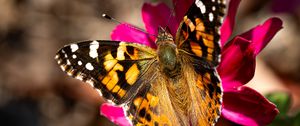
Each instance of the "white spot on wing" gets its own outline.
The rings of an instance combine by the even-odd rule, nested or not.
[[[206,10],[205,6],[202,1],[198,0],[195,1],[196,6],[200,8],[201,12],[204,13],[206,12]]]
[[[70,76],[72,76],[72,72],[68,72],[66,73]]]
[[[99,93],[99,95],[102,97],[103,96],[101,91],[98,89],[95,90]]]
[[[115,103],[111,100],[107,100],[107,102],[113,105],[115,105]]]
[[[58,59],[57,63],[60,64],[61,64],[62,60],[60,59]]]
[[[57,55],[56,54],[55,59],[57,59],[61,56]]]
[[[76,59],[77,57],[74,53],[72,56],[73,59]]]
[[[83,80],[83,76],[80,74],[75,77],[75,78],[81,81]]]
[[[60,66],[63,71],[67,70],[66,69],[66,66],[64,65],[62,65]]]
[[[212,10],[215,11],[216,9],[216,7],[214,6],[212,6]]]
[[[95,69],[94,68],[91,63],[88,63],[85,65],[86,69],[87,69],[91,71]]]
[[[82,62],[80,61],[78,61],[78,65],[81,66],[82,64]]]
[[[67,61],[67,65],[71,65],[71,63],[68,59]]]
[[[77,44],[71,44],[70,47],[72,52],[74,52],[78,50],[79,48]]]
[[[99,43],[97,41],[93,41],[90,46],[90,52],[89,53],[90,57],[94,58],[98,57],[98,53],[97,50],[99,47]]]
[[[86,80],[86,84],[87,82],[90,86],[94,87],[94,83],[91,79],[87,79],[89,80]]]
[[[213,13],[209,13],[209,20],[212,22],[214,18],[214,17]]]
[[[125,60],[125,56],[124,55],[125,51],[123,50],[126,50],[126,46],[124,42],[121,42],[119,45],[118,49],[117,50],[117,55],[116,59],[119,60]]]

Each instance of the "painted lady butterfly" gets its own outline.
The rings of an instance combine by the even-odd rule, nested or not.
[[[224,12],[225,5],[223,0],[195,0],[184,17],[180,25],[175,40],[170,33],[163,28],[160,28],[158,36],[156,40],[157,50],[144,45],[119,41],[106,41],[100,40],[80,42],[68,45],[59,50],[55,58],[62,69],[70,76],[89,83],[99,91],[104,98],[113,103],[124,107],[127,117],[131,120],[134,125],[148,125],[152,126],[167,125],[194,125],[214,125],[217,121],[221,113],[222,91],[220,80],[217,73],[216,68],[220,61],[219,29]]]

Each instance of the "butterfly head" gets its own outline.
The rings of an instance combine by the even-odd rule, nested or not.
[[[169,42],[174,43],[173,37],[169,31],[168,28],[159,27],[158,31],[158,35],[156,40],[156,44],[158,45],[164,42]]]

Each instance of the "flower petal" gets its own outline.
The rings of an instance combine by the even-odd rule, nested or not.
[[[272,121],[279,112],[275,105],[270,102],[260,94],[254,90],[250,88],[245,86],[240,86],[242,87],[237,88],[237,90],[232,89],[232,90],[224,92],[223,99],[223,106],[222,115],[226,118],[238,124],[244,125],[247,126],[257,126],[266,125],[272,122]]]
[[[271,18],[266,21],[261,25],[257,26],[256,27],[252,29],[247,32],[246,32],[241,35],[240,36],[248,40],[252,41],[252,45],[254,50],[254,54],[257,55],[270,41],[279,30],[282,29],[282,21],[278,18],[274,17],[276,18]]]
[[[255,70],[255,58],[258,53],[266,46],[273,37],[282,27],[282,21],[277,18],[272,18],[267,20],[264,24],[256,27],[241,35],[237,36],[231,41],[223,47],[222,53],[221,62],[218,68],[219,74],[223,81],[229,82],[231,83],[225,83],[223,87],[226,89],[227,85],[225,84],[235,83],[233,82],[238,81],[241,83],[245,84],[249,82],[253,78]],[[235,86],[237,85],[232,85]]]
[[[131,126],[131,124],[126,118],[123,110],[122,107],[114,106],[110,104],[106,103],[105,103],[101,105],[100,110],[101,115],[105,116],[106,117],[110,120],[116,124],[118,124],[120,126]]]
[[[173,1],[173,5],[175,10],[176,19],[179,23],[180,22],[182,21],[184,16],[187,12],[190,7],[194,1],[195,0],[171,0]]]
[[[227,15],[224,20],[222,25],[220,29],[221,33],[221,38],[220,36],[221,42],[221,46],[223,47],[228,40],[231,35],[232,34],[235,22],[235,15],[236,17],[238,7],[241,0],[230,0],[228,8]]]
[[[234,89],[235,90],[239,87],[244,85],[245,84],[238,82],[240,81],[233,81],[229,79],[223,78],[222,79],[221,83],[222,81],[222,87],[224,92],[233,90]]]
[[[158,28],[160,27],[164,27],[168,26],[169,29],[172,35],[175,36],[179,24],[180,23],[176,21],[174,16],[171,16],[171,11],[169,7],[166,4],[162,3],[155,5],[149,3],[145,3],[142,8],[142,15],[143,21],[148,32],[151,34],[157,35],[158,33]]]
[[[223,83],[223,87],[225,91],[227,87],[235,87],[240,85],[230,85],[237,83],[234,81],[238,81],[240,83],[245,84],[251,80],[253,78],[255,69],[255,57],[250,47],[251,42],[241,37],[238,36],[234,38],[234,39],[224,46],[221,57],[221,62],[217,69],[222,81],[226,81],[228,83]]]
[[[139,30],[135,29],[132,25],[124,23],[125,24],[120,24],[117,26],[115,28],[111,33],[111,36],[112,40],[119,41],[133,42],[134,43],[143,44],[149,46],[153,48],[156,48],[156,46],[153,39],[150,38],[149,35]]]

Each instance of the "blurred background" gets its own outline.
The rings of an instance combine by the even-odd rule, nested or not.
[[[110,33],[116,25],[115,23],[101,18],[102,13],[106,13],[118,19],[135,25],[142,28],[144,27],[141,19],[141,8],[144,1],[138,0],[29,0],[0,0],[0,125],[7,126],[38,126],[42,125],[49,126],[102,126],[115,125],[99,115],[99,107],[104,101],[90,86],[68,76],[60,70],[54,59],[56,51],[66,44],[84,40],[105,39],[110,40]],[[262,93],[277,104],[281,112],[272,125],[290,124],[296,126],[300,126],[300,116],[298,113],[300,105],[300,12],[300,0],[243,0],[238,10],[237,25],[235,29],[236,34],[241,33],[261,23],[269,17],[274,16],[280,17],[284,23],[284,27],[275,37],[263,52],[258,57],[255,78],[247,85]],[[162,0],[171,5],[171,0]]]

